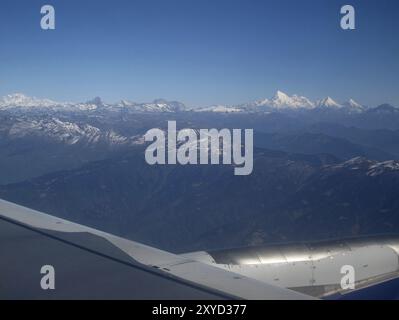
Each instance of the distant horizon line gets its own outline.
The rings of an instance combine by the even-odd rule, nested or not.
[[[124,102],[135,104],[156,103],[160,101],[173,102],[179,102],[187,107],[190,105],[179,99],[162,98],[162,97],[155,98],[149,101],[142,101],[140,102],[136,100],[128,98],[121,98],[115,101],[111,102],[107,100],[106,101],[98,95],[93,96],[85,101],[76,101],[71,100],[67,101],[63,101],[47,97],[39,97],[36,95],[28,95],[20,91],[11,93],[0,96],[0,102],[4,102],[8,98],[15,98],[17,97],[30,99],[43,102],[63,104],[83,104],[94,103],[96,99],[105,105],[113,105]],[[348,98],[339,102],[329,95],[324,96],[324,98],[317,99],[313,99],[297,94],[288,94],[284,91],[280,90],[276,90],[274,94],[269,98],[260,98],[241,103],[229,104],[223,104],[219,103],[203,105],[196,104],[189,106],[194,109],[220,106],[227,107],[236,107],[264,102],[272,102],[278,95],[283,95],[289,98],[303,98],[314,104],[316,106],[321,101],[330,99],[341,106],[352,101],[365,108],[374,107],[386,104],[394,106],[395,104],[387,101],[381,102],[376,105],[364,104],[359,102],[353,98]]]

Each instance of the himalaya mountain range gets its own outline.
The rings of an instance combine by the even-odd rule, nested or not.
[[[347,102],[336,102],[331,97],[316,101],[297,95],[290,96],[279,90],[273,97],[241,105],[188,108],[183,103],[161,99],[148,103],[137,103],[124,100],[117,103],[105,103],[99,97],[85,103],[60,103],[45,99],[32,98],[21,94],[10,95],[0,99],[0,197],[18,203],[175,252],[250,245],[273,242],[311,240],[384,233],[399,233],[399,108],[386,104],[365,107],[352,99]],[[254,172],[246,177],[233,176],[230,166],[149,166],[144,159],[145,142],[142,135],[151,128],[166,129],[168,120],[175,120],[179,128],[254,128]]]
[[[105,103],[98,97],[84,103],[58,102],[48,99],[40,99],[33,97],[29,97],[20,93],[4,96],[0,101],[0,109],[6,110],[9,109],[29,109],[53,111],[91,111],[105,108],[112,110],[126,109],[135,112],[174,112],[185,111],[208,112],[266,112],[288,110],[342,110],[350,113],[355,112],[365,112],[369,108],[351,99],[342,103],[336,102],[333,98],[329,97],[316,101],[312,101],[304,96],[294,95],[290,96],[281,91],[277,91],[271,99],[263,99],[244,104],[236,105],[217,105],[206,107],[188,108],[183,103],[175,101],[169,101],[162,99],[157,99],[152,102],[146,103],[138,103],[126,100],[122,100],[116,103]]]

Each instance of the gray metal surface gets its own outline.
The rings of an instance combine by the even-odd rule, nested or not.
[[[158,270],[154,270],[138,263],[108,242],[88,234],[74,234],[70,242],[67,235],[54,233],[48,236],[9,222],[0,218],[0,299],[226,299],[232,296],[207,289],[176,279]],[[40,285],[40,281],[43,275],[39,273],[43,265],[51,265],[55,267],[56,281],[56,290],[43,290]],[[79,246],[75,246],[74,242],[80,242]]]
[[[341,281],[344,275],[342,269],[345,265],[353,268],[354,272],[355,289],[380,283],[389,279],[399,277],[399,236],[380,236],[378,237],[355,238],[340,240],[324,241],[312,243],[281,244],[264,246],[189,253],[183,256],[243,275],[250,278],[269,283],[317,297],[322,297],[336,292],[343,293],[348,292],[341,287]]]
[[[353,238],[339,240],[323,241],[310,243],[292,244],[281,244],[239,248],[209,251],[208,253],[217,264],[239,265],[260,264],[268,264],[289,262],[312,261],[323,259],[338,254],[352,251],[356,249],[375,245],[391,247],[399,255],[399,236],[375,236],[371,237]]]
[[[222,298],[292,300],[312,299],[312,297],[226,270],[151,247],[98,230],[8,202],[0,199],[0,220],[2,226],[0,230],[0,298],[7,298],[104,299],[118,298],[125,299],[217,299]],[[38,273],[42,265],[51,265],[57,268],[57,287],[55,291],[43,291],[39,286],[41,277]]]

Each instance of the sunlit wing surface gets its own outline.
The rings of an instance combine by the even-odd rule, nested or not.
[[[280,299],[289,300],[312,299],[310,296],[273,285],[185,257],[176,255],[61,219],[8,202],[0,200],[0,299],[190,299]],[[49,264],[55,268],[56,285],[54,290],[43,290],[40,284],[42,278],[41,267]]]
[[[199,261],[255,279],[308,294],[317,297],[326,297],[333,295],[351,294],[355,291],[360,290],[395,279],[399,277],[399,236],[379,236],[326,241],[322,241],[310,243],[281,244],[252,247],[189,253],[183,256]],[[342,281],[349,267],[353,271],[354,289],[342,285]]]

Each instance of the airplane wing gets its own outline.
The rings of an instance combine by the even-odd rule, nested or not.
[[[235,299],[268,299],[291,300],[314,299],[307,295],[260,281],[185,257],[170,253],[91,228],[20,206],[0,199],[0,299],[175,299],[198,300]],[[55,283],[55,290],[44,290],[41,285],[43,265],[54,267]]]
[[[257,280],[276,285],[319,298],[334,299],[361,299],[362,297],[379,299],[387,296],[388,292],[381,295],[378,291],[392,291],[390,297],[397,297],[398,290],[393,288],[399,283],[399,237],[395,235],[381,235],[377,236],[358,237],[308,242],[284,243],[257,246],[187,253],[184,256],[195,260],[243,275]],[[353,286],[349,286],[349,276],[351,272],[353,279]]]

